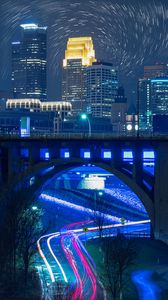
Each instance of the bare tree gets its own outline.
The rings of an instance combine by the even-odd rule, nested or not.
[[[100,240],[102,238],[103,226],[104,226],[105,218],[104,214],[101,210],[101,208],[97,208],[99,209],[94,210],[93,214],[93,218],[94,222],[98,228],[99,236]]]
[[[103,228],[105,221],[106,201],[105,203],[105,201],[104,194],[101,192],[97,192],[97,190],[94,194],[94,203],[93,218],[94,223],[97,225],[99,233],[99,237],[101,240],[102,236]]]
[[[37,250],[36,247],[36,243],[38,238],[42,235],[43,231],[42,223],[41,220],[43,213],[42,209],[40,209],[34,206],[30,206],[30,207],[24,210],[21,214],[21,216],[19,222],[18,231],[17,233],[19,237],[18,250],[18,255],[22,258],[24,270],[24,276],[25,286],[27,283],[27,281],[29,269],[33,257]]]
[[[103,249],[104,255],[105,273],[103,277],[103,282],[105,286],[110,292],[110,293],[114,300],[118,299],[118,295],[120,300],[124,299],[123,298],[123,288],[125,285],[127,281],[127,272],[129,268],[133,265],[136,253],[134,244],[133,240],[128,240],[130,239],[125,238],[125,236],[121,234],[120,234],[113,238],[111,238],[105,239]]]

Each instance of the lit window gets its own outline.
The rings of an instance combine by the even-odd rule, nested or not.
[[[46,152],[45,154],[45,158],[47,161],[50,157],[49,152]]]
[[[126,161],[132,161],[133,159],[133,152],[130,150],[127,150],[123,151],[123,160]]]
[[[62,158],[66,158],[66,159],[70,158],[70,154],[69,149],[61,149],[60,152],[60,157]]]
[[[65,158],[69,158],[70,157],[70,153],[69,152],[65,152],[64,156]]]
[[[150,151],[144,151],[143,154],[143,158],[145,161],[154,160],[155,158],[155,153],[156,152],[152,151],[148,150]]]
[[[101,155],[102,159],[107,159],[108,160],[112,158],[112,152],[110,150],[102,149],[101,151]]]
[[[82,149],[81,148],[80,153],[81,158],[88,159],[92,158],[91,157],[91,154],[90,149]]]
[[[47,148],[42,148],[44,149],[40,149],[40,159],[43,160],[49,160],[50,158],[50,154]]]
[[[84,158],[89,158],[90,160],[91,157],[90,152],[84,152]]]

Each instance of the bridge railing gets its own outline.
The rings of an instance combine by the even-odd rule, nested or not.
[[[120,135],[116,133],[92,133],[90,137],[88,133],[78,133],[68,132],[66,133],[51,133],[43,134],[45,133],[38,134],[40,133],[34,133],[29,136],[22,136],[22,137],[18,134],[4,134],[0,133],[0,140],[3,139],[27,139],[25,140],[32,139],[80,139],[84,139],[86,138],[90,140],[95,139],[110,139],[114,138],[119,139],[133,139],[138,140],[136,139],[149,140],[157,139],[162,140],[168,140],[168,135],[158,135],[154,134],[148,135],[136,135],[138,134],[132,135],[124,134]]]
[[[139,238],[149,238],[147,239],[151,238],[151,234],[146,232],[142,233],[144,232],[137,232],[133,233],[124,233],[125,236],[130,239]]]

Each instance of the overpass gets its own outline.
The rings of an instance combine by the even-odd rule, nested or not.
[[[168,138],[154,137],[150,138],[136,137],[127,137],[119,138],[108,136],[94,136],[90,137],[82,135],[59,135],[56,137],[12,138],[0,138],[0,181],[2,185],[14,178],[28,177],[31,185],[36,178],[41,178],[41,185],[45,184],[46,180],[58,173],[82,164],[93,164],[103,168],[119,177],[124,182],[134,191],[143,203],[148,213],[151,220],[155,238],[163,241],[168,242],[168,148]]]

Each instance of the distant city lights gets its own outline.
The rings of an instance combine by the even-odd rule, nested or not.
[[[130,124],[127,125],[127,130],[130,131],[133,129],[132,125]]]

